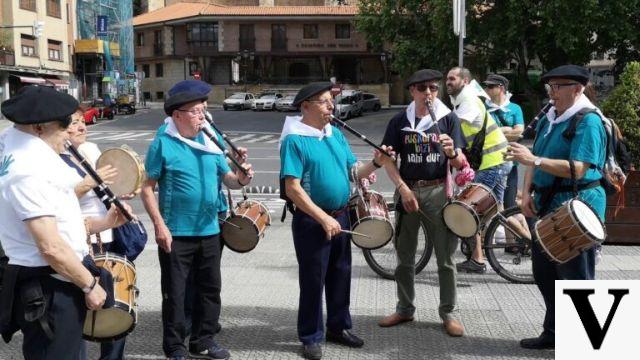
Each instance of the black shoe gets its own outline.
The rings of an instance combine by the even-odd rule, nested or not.
[[[327,331],[326,336],[326,341],[341,344],[349,347],[358,348],[364,346],[364,341],[352,333],[348,330],[344,330],[339,333],[334,333],[330,331]]]
[[[465,272],[479,273],[481,274],[486,272],[486,264],[484,263],[479,263],[472,259],[470,259],[463,262],[456,264],[457,271],[460,272],[464,271]]]
[[[197,359],[229,359],[230,355],[229,351],[221,347],[214,343],[214,344],[207,349],[199,352],[190,351],[190,357]]]
[[[314,360],[320,360],[322,357],[322,349],[320,344],[316,343],[311,343],[313,344],[303,344],[303,357],[307,359]]]
[[[527,349],[555,349],[555,340],[553,337],[543,334],[539,336],[540,337],[523,339],[519,342],[521,347]]]

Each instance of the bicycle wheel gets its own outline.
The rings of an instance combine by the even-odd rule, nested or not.
[[[521,226],[521,229],[525,229],[526,225],[519,225],[524,218],[519,207],[516,206],[505,210],[493,217],[486,228],[483,247],[487,260],[496,273],[505,279],[513,283],[530,284],[534,282],[531,258],[531,240],[520,234],[522,231],[516,231],[516,226]]]
[[[373,250],[362,249],[366,262],[376,274],[386,279],[393,280],[395,270],[397,263],[396,252],[392,241],[381,248]],[[416,274],[420,273],[426,266],[429,261],[433,251],[433,244],[428,238],[426,228],[421,223],[421,230],[418,234],[418,245],[415,257]]]

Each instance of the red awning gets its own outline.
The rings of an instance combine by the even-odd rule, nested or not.
[[[46,82],[43,78],[35,77],[19,76],[20,81],[23,83],[27,83],[44,85]]]

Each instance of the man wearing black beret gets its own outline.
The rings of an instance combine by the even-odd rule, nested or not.
[[[442,75],[438,70],[422,69],[413,74],[405,84],[413,98],[413,102],[404,110],[393,117],[388,124],[382,143],[397,150],[400,161],[399,169],[392,163],[385,168],[390,178],[396,186],[395,201],[397,205],[395,246],[398,258],[398,262],[395,272],[398,302],[394,313],[382,319],[378,324],[383,327],[388,327],[412,320],[415,312],[414,297],[415,255],[418,238],[418,232],[421,226],[427,230],[427,237],[433,242],[437,260],[440,291],[439,313],[446,333],[451,336],[463,336],[464,328],[455,316],[456,294],[456,269],[452,258],[457,246],[457,237],[446,228],[442,216],[442,208],[447,200],[447,179],[449,162],[456,168],[462,166],[460,151],[466,145],[458,118],[438,97]],[[436,119],[432,119],[426,105],[431,106]]]
[[[106,293],[82,262],[90,252],[86,240],[87,235],[121,225],[126,221],[113,206],[104,218],[84,218],[74,189],[79,177],[58,155],[64,151],[70,117],[78,108],[78,102],[72,97],[48,87],[29,86],[22,89],[13,97],[2,103],[2,113],[15,124],[4,133],[4,140],[0,147],[0,217],[3,223],[0,229],[0,241],[9,259],[3,282],[4,286],[0,298],[0,331],[5,339],[9,339],[19,329],[23,334],[23,356],[28,359],[77,359],[83,357],[82,332],[87,308],[91,310],[101,309],[105,301]]]
[[[591,213],[583,211],[579,216],[584,222],[592,215],[591,226],[593,230],[599,226],[597,218],[604,222],[606,195],[600,181],[602,177],[600,170],[604,167],[607,139],[602,120],[595,107],[583,93],[590,75],[586,68],[574,65],[564,65],[553,69],[543,75],[542,79],[554,104],[537,125],[535,139],[532,151],[517,143],[511,143],[506,157],[527,166],[522,193],[521,211],[528,218],[532,234],[536,234],[533,223],[574,198],[574,184],[578,191],[577,195],[593,209]],[[532,252],[533,275],[544,300],[546,308],[542,332],[538,337],[520,340],[521,347],[531,349],[552,349],[555,345],[555,280],[591,280],[595,278],[595,245],[583,251],[578,256],[562,264],[550,260],[540,243],[543,239],[533,241]],[[573,135],[567,135],[573,126]]]
[[[210,125],[205,122],[205,102],[208,96],[201,82],[185,81],[176,84],[169,92],[171,96],[165,100],[164,109],[168,116],[150,146],[145,161],[147,179],[142,187],[142,200],[154,226],[161,271],[163,338],[163,351],[169,359],[184,359],[188,352],[192,358],[213,359],[227,359],[230,355],[228,351],[217,344],[214,340],[221,308],[220,239],[220,228],[218,220],[219,200],[219,187],[222,182],[230,189],[238,189],[249,184],[253,172],[250,164],[242,164],[248,171],[248,177],[241,171],[233,172],[228,165],[222,150],[201,131],[204,126],[213,134]],[[185,318],[185,289],[189,272],[193,274],[195,281],[194,311],[188,350],[184,343],[187,336]],[[154,190],[158,184],[159,201],[155,196]]]
[[[350,193],[349,181],[354,168],[358,182],[391,159],[375,150],[373,161],[358,167],[355,158],[342,132],[330,124],[334,106],[330,91],[331,83],[323,83],[304,86],[294,99],[293,105],[301,108],[302,116],[287,117],[281,137],[281,178],[286,196],[295,206],[292,224],[292,232],[299,268],[300,293],[297,330],[299,338],[303,345],[303,356],[309,359],[320,359],[322,355],[321,343],[324,337],[322,296],[325,289],[327,307],[326,340],[351,347],[361,347],[365,343],[351,332],[352,324],[349,308],[350,299],[351,257],[350,236],[342,231],[350,228],[347,206]]]

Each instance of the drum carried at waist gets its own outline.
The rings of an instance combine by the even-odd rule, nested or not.
[[[124,257],[108,252],[95,256],[94,260],[97,266],[106,269],[112,274],[114,287],[115,305],[110,308],[93,311],[87,311],[83,331],[83,338],[87,340],[99,342],[106,342],[116,340],[124,337],[133,331],[137,323],[137,299],[139,291],[136,285],[136,270],[134,264]]]
[[[259,201],[251,200],[246,200],[239,202],[232,213],[233,215],[224,220],[222,225],[221,234],[223,240],[226,246],[232,250],[241,253],[253,250],[257,245],[260,239],[264,237],[266,229],[271,223],[271,218],[268,208]]]
[[[373,250],[384,246],[391,240],[394,234],[394,230],[393,225],[390,219],[387,203],[382,195],[374,191],[368,191],[362,194],[357,194],[351,197],[348,203],[351,228],[352,231],[366,236],[354,234],[352,236],[353,243],[360,248]]]
[[[558,263],[564,263],[578,256],[582,251],[590,248],[597,244],[603,243],[606,238],[606,230],[604,225],[597,213],[586,203],[578,198],[574,198],[566,202],[560,207],[540,219],[535,225],[535,233],[540,244],[550,259]]]
[[[111,148],[104,151],[96,161],[96,169],[109,165],[119,170],[117,175],[112,181],[114,182],[108,186],[116,196],[128,195],[139,191],[145,178],[145,172],[143,163],[137,153],[127,146],[119,148]]]
[[[466,238],[474,236],[478,233],[483,225],[497,213],[498,209],[498,202],[492,191],[485,185],[477,183],[470,183],[464,187],[462,191],[446,204],[443,209],[443,219],[447,227],[456,235],[460,237]]]

